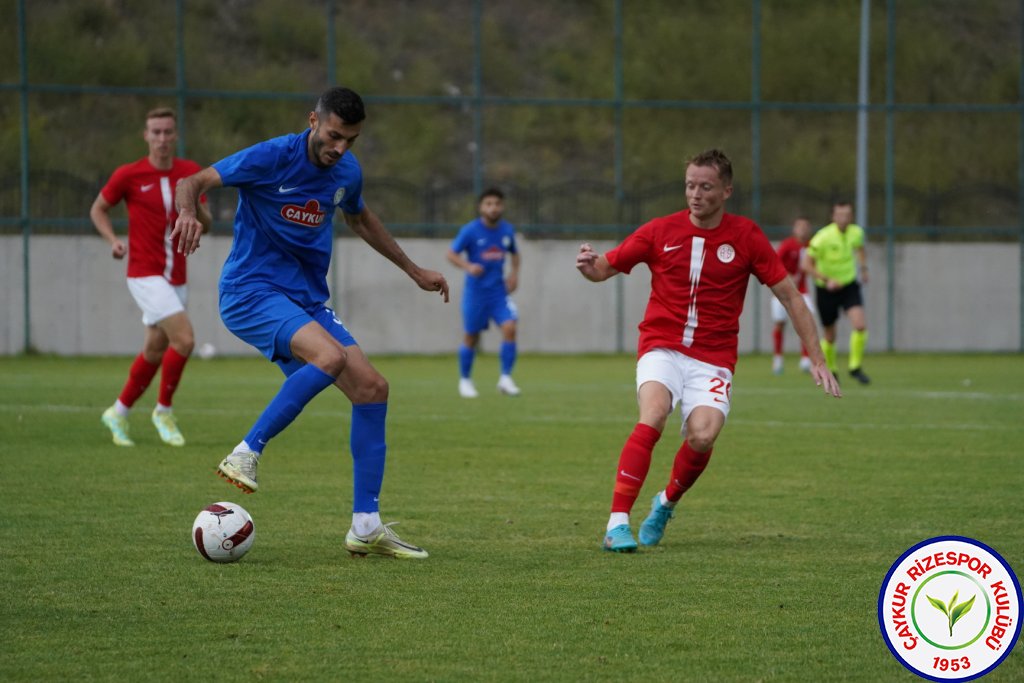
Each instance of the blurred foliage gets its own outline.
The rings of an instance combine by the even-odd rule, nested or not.
[[[370,203],[376,181],[403,221],[461,222],[471,214],[473,165],[478,151],[485,181],[509,188],[513,215],[517,195],[529,221],[631,222],[681,208],[684,159],[704,148],[722,146],[734,159],[738,192],[731,208],[751,210],[753,68],[752,3],[748,0],[626,0],[621,7],[623,109],[615,111],[615,5],[613,0],[508,3],[440,0],[184,0],[183,72],[179,78],[176,3],[138,0],[34,0],[26,2],[28,82],[48,89],[29,95],[30,168],[34,174],[61,170],[96,191],[115,166],[143,155],[142,116],[153,105],[181,106],[173,90],[179,84],[200,92],[185,99],[181,122],[186,155],[205,165],[259,140],[303,129],[317,93],[333,78],[367,96],[369,118],[356,151],[367,172]],[[822,219],[832,197],[852,194],[854,184],[860,2],[816,3],[799,0],[761,0],[759,94],[769,106],[760,115],[762,214],[765,224],[785,224],[798,212]],[[943,225],[1015,225],[1020,117],[1011,110],[980,112],[914,110],[893,117],[897,223],[915,225],[927,219]],[[895,101],[900,104],[957,104],[1016,105],[1020,98],[1020,3],[1012,0],[896,0]],[[0,0],[0,67],[0,167],[14,172],[20,165],[20,70],[15,0]],[[871,102],[882,105],[886,96],[887,1],[872,1]],[[885,116],[877,109],[870,114],[870,176],[875,187],[885,179]],[[91,196],[65,207],[33,207],[33,214],[85,217]],[[0,215],[18,214],[17,181],[0,191]],[[623,202],[615,199],[616,124],[621,123]],[[883,196],[872,190],[871,222],[882,222]],[[481,62],[475,65],[474,19],[479,7]],[[482,148],[476,150],[477,104]]]

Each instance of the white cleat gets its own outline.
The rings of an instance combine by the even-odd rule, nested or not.
[[[783,356],[775,355],[773,357],[772,370],[773,374],[777,375],[781,375],[783,372]]]
[[[811,362],[809,357],[804,356],[800,358],[799,367],[802,372],[809,373],[811,370]]]
[[[501,375],[497,384],[498,391],[503,394],[509,396],[518,396],[521,392],[517,385],[514,382],[510,375]]]
[[[463,398],[477,398],[479,394],[474,385],[472,380],[468,378],[460,378],[458,387],[459,395]]]

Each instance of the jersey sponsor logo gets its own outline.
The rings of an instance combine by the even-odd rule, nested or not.
[[[678,249],[682,247],[684,245],[673,245],[675,246],[664,245],[663,250],[663,252],[670,252]]]
[[[294,223],[304,226],[314,228],[318,227],[323,224],[326,216],[326,212],[320,210],[320,206],[318,200],[309,200],[304,206],[300,206],[293,204],[287,204],[283,206],[280,212],[281,216],[288,221]]]
[[[500,261],[504,259],[504,250],[494,244],[492,246],[481,252],[481,259],[484,261]]]
[[[727,264],[732,262],[736,255],[735,248],[731,245],[726,243],[719,246],[717,252],[717,256],[720,262]]]
[[[287,187],[283,184],[278,188],[278,192],[283,194],[292,192],[298,188],[298,186]]]
[[[339,187],[336,191],[333,198],[333,204],[337,206],[342,201],[345,196],[346,192],[346,187]]]
[[[142,193],[147,192],[154,187],[155,183],[143,185],[139,188]]]

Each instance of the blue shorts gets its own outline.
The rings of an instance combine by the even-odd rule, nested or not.
[[[310,322],[317,322],[344,346],[357,345],[356,341],[333,311],[322,303],[303,308],[282,293],[272,290],[250,290],[246,291],[221,291],[220,296],[220,313],[225,326],[237,337],[256,348],[264,356],[281,367],[285,374],[289,375],[303,365],[303,361],[293,358],[290,348],[290,342],[296,331]]]
[[[464,331],[468,334],[476,334],[488,328],[491,319],[499,326],[510,320],[514,321],[518,320],[518,311],[510,296],[502,295],[497,297],[491,297],[483,299],[470,296],[464,296],[462,304]]]

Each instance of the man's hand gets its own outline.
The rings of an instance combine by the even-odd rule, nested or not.
[[[812,363],[811,372],[817,386],[822,386],[826,394],[838,398],[842,396],[838,381],[824,362]]]
[[[123,259],[127,252],[127,247],[124,242],[116,238],[111,244],[111,249],[112,257],[117,260]]]
[[[587,277],[589,273],[593,274],[594,269],[594,265],[599,255],[589,243],[582,243],[576,258],[576,268]]]
[[[441,273],[436,271],[418,268],[414,272],[412,276],[414,280],[420,288],[426,291],[438,291],[443,298],[446,304],[449,300],[449,287],[445,278]]]
[[[189,207],[182,207],[179,211],[174,227],[170,235],[172,241],[178,236],[177,251],[187,256],[193,253],[199,248],[200,238],[205,229],[203,224],[197,217],[193,209]]]

